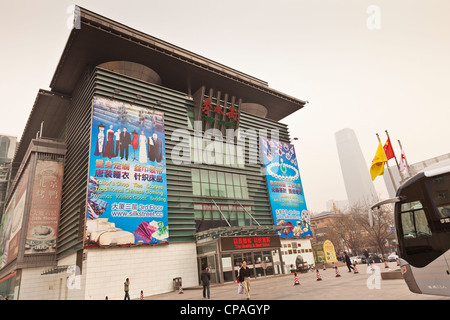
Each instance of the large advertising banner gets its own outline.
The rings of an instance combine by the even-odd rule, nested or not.
[[[94,97],[91,140],[87,210],[86,237],[85,246],[107,246],[146,243],[160,243],[169,241],[166,171],[164,119],[164,114],[150,109],[104,98]]]
[[[282,237],[295,237],[312,236],[312,232],[310,226],[310,216],[306,204],[299,172],[294,145],[261,137],[260,138],[260,148],[262,161],[264,165],[267,184],[274,224],[286,227],[277,233]]]
[[[52,253],[56,252],[56,242],[60,208],[61,195],[63,176],[63,161],[38,160],[36,165],[33,188],[25,247],[25,254],[46,253]]]
[[[24,217],[30,166],[28,164],[21,174],[15,190],[5,208],[6,209],[2,218],[0,229],[0,269],[15,259],[18,255],[19,244],[22,231],[23,217]]]

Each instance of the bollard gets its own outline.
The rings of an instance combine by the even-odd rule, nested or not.
[[[296,273],[294,273],[294,285],[300,285],[300,283],[298,277]]]
[[[340,273],[337,266],[335,267],[336,273],[336,277],[341,277]]]
[[[316,281],[318,281],[322,280],[321,276],[317,268],[316,273],[316,277],[317,277]]]

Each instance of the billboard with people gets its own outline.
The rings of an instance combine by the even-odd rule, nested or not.
[[[139,107],[131,104],[99,97],[94,97],[93,106],[87,199],[86,233],[85,246],[107,246],[146,243],[160,243],[169,241],[166,171],[164,117],[163,113],[147,108]]]

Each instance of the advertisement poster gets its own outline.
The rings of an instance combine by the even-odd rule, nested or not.
[[[2,223],[0,227],[0,269],[4,266],[12,261],[17,257],[22,229],[23,219],[25,211],[25,205],[30,167],[28,164],[22,172],[14,192],[5,208],[5,212],[2,218]]]
[[[108,246],[147,243],[160,243],[169,241],[166,171],[165,138],[164,125],[164,114],[147,108],[143,108],[129,104],[104,98],[94,97],[89,170],[86,233],[86,246]]]
[[[294,145],[261,137],[260,138],[260,148],[262,161],[264,166],[273,219],[275,224],[286,228],[277,233],[282,237],[295,237],[312,236],[312,232],[310,226],[310,216],[307,210],[301,182]]]
[[[326,262],[330,263],[331,262],[337,262],[337,259],[333,243],[329,240],[326,240],[323,245],[324,252],[325,254]]]
[[[63,176],[63,162],[38,160],[36,166],[33,187],[33,193],[31,202],[26,241],[25,246],[25,254],[44,253],[52,253],[56,252],[56,243],[58,224]]]

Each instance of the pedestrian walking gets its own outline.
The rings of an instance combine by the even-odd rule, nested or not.
[[[351,261],[347,253],[348,252],[344,252],[344,260],[348,268],[349,272],[352,272],[352,268],[354,271],[354,268],[351,263]]]
[[[202,272],[201,276],[201,280],[203,285],[203,298],[206,298],[210,299],[210,277],[209,268],[207,267],[205,267]]]
[[[247,300],[250,300],[250,278],[251,272],[249,268],[247,267],[246,262],[247,261],[243,261],[242,265],[239,271],[239,282],[243,285]]]
[[[124,289],[125,293],[124,300],[130,300],[129,291],[129,285],[130,283],[129,278],[126,278],[126,281],[124,283]]]
[[[370,264],[370,257],[369,253],[367,249],[365,249],[363,253],[363,255],[364,255],[366,259],[367,265],[368,267]]]

